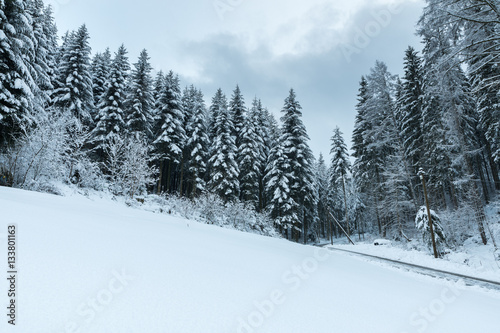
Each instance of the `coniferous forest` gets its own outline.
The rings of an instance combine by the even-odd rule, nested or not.
[[[500,12],[495,1],[427,0],[416,30],[422,41],[422,46],[410,46],[400,54],[405,71],[398,76],[391,73],[383,61],[379,61],[360,79],[355,120],[351,146],[339,128],[332,129],[330,155],[315,157],[308,144],[309,138],[301,116],[300,91],[289,90],[278,119],[258,98],[247,102],[237,84],[231,93],[218,89],[210,102],[198,88],[180,80],[173,70],[152,67],[146,49],[135,59],[123,45],[116,50],[91,50],[89,34],[85,25],[59,36],[51,9],[40,0],[0,0],[0,185],[55,193],[54,182],[135,198],[149,194],[173,196],[194,200],[207,193],[215,194],[225,203],[242,203],[256,212],[267,215],[278,233],[295,242],[314,242],[348,234],[361,238],[367,233],[403,241],[418,237],[421,233],[414,219],[424,203],[423,177],[431,207],[441,218],[434,228],[443,228],[448,248],[460,245],[469,237],[479,236],[484,245],[494,238],[490,231],[485,206],[497,200],[500,189],[500,95],[499,38]]]

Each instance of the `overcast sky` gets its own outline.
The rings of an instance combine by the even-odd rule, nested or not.
[[[92,52],[101,52],[108,46],[113,53],[123,42],[129,52],[129,61],[134,63],[143,47],[148,50],[153,67],[157,70],[172,70],[180,75],[182,86],[193,84],[202,90],[206,100],[210,101],[216,90],[221,87],[229,99],[235,86],[239,83],[248,107],[255,95],[278,117],[289,89],[293,87],[303,108],[303,119],[311,139],[310,146],[317,157],[321,151],[326,157],[330,149],[330,138],[334,127],[339,126],[349,145],[354,123],[356,98],[361,75],[367,74],[377,59],[386,62],[392,73],[401,75],[404,51],[409,44],[421,50],[420,40],[415,34],[415,26],[424,5],[424,0],[347,0],[343,1],[309,0],[164,0],[160,1],[146,0],[137,1],[121,0],[44,0],[53,5],[60,35],[69,30],[75,30],[84,22],[90,32]]]

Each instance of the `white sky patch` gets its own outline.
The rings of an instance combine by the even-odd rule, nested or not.
[[[352,0],[348,2],[318,0],[304,1],[294,1],[276,0],[271,3],[263,3],[263,1],[233,0],[233,2],[238,4],[225,11],[218,23],[221,32],[235,35],[241,38],[243,46],[249,53],[263,44],[270,49],[274,56],[314,54],[328,51],[338,46],[342,39],[342,35],[354,25],[353,18],[364,7],[381,7],[412,2],[416,2],[420,0],[380,0],[376,1],[360,0]],[[231,0],[216,0],[221,2],[231,3]]]
[[[259,46],[264,45],[270,49],[274,56],[291,55],[298,55],[311,52],[316,53],[332,47],[333,36],[341,32],[349,19],[351,12],[355,12],[366,0],[355,0],[348,2],[335,2],[322,0],[302,1],[288,1],[278,0],[263,5],[263,1],[243,1],[239,7],[235,7],[233,11],[226,12],[223,21],[219,22],[222,33],[230,33],[242,38],[245,48],[249,53]],[[317,33],[322,33],[321,41],[316,38],[310,38]]]
[[[87,23],[90,31],[95,26],[100,26],[99,34],[107,34],[107,40],[115,41],[110,36],[120,36],[123,40],[142,35],[142,44],[181,43],[187,40],[200,41],[217,34],[232,34],[241,39],[241,46],[250,52],[263,44],[269,47],[275,56],[323,52],[335,46],[344,30],[350,27],[352,18],[358,11],[367,6],[376,6],[389,4],[414,2],[420,0],[380,0],[376,1],[362,0],[339,1],[321,0],[298,1],[294,0],[275,0],[271,2],[260,0],[211,0],[163,1],[143,0],[138,8],[135,2],[109,0],[105,3],[95,0],[49,0],[52,5],[56,5],[56,20],[61,34],[68,30],[73,30],[83,23]],[[218,12],[218,3],[226,6],[224,11]]]

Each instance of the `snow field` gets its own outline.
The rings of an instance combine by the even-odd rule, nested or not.
[[[272,332],[398,332],[498,332],[500,297],[498,292],[479,290],[454,283],[391,269],[350,256],[292,243],[284,240],[249,234],[130,208],[112,200],[82,197],[77,195],[62,197],[0,187],[1,227],[0,248],[5,249],[7,224],[18,224],[18,252],[19,270],[18,319],[16,327],[9,326],[4,315],[0,325],[0,332],[81,333],[225,332],[229,333]],[[6,304],[6,279],[0,285],[0,304]]]

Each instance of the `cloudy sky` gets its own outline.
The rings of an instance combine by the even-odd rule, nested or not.
[[[60,33],[76,29],[85,22],[90,33],[93,52],[101,52],[108,46],[114,52],[123,42],[128,50],[131,63],[135,62],[142,48],[148,49],[155,70],[172,70],[180,75],[182,86],[193,84],[202,90],[208,102],[220,86],[229,97],[238,83],[249,106],[255,95],[278,117],[289,89],[293,87],[303,108],[303,119],[311,138],[310,145],[317,157],[320,152],[328,156],[332,131],[337,125],[343,131],[349,147],[354,123],[356,96],[361,75],[367,74],[377,59],[386,62],[390,71],[396,74],[401,74],[404,51],[409,44],[421,50],[419,38],[415,34],[415,26],[424,5],[424,0],[299,0],[161,0],[122,1],[114,0],[46,0],[46,4],[52,4]]]

